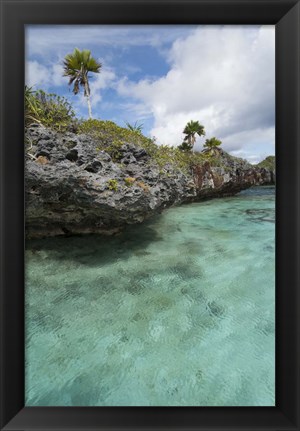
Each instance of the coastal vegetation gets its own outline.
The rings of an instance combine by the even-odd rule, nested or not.
[[[70,103],[65,98],[52,93],[47,93],[41,89],[37,90],[33,90],[31,87],[25,86],[24,100],[25,106],[25,126],[28,126],[33,123],[37,123],[58,131],[65,131],[71,128],[73,129],[76,127],[77,121],[75,117],[75,113]]]
[[[196,139],[196,135],[200,136],[205,136],[205,133],[204,126],[199,123],[199,121],[195,121],[191,120],[186,125],[183,131],[183,132],[186,136],[185,135],[184,140],[182,143],[178,148],[184,151],[190,151],[193,149]]]
[[[128,129],[135,132],[142,133],[143,125],[143,123],[141,123],[139,124],[137,120],[134,124],[128,123],[130,122],[125,122],[126,125]]]
[[[212,149],[219,147],[222,143],[223,142],[215,137],[209,139],[206,139],[204,146],[203,144],[204,149],[205,148]]]
[[[264,160],[257,164],[258,167],[267,169],[271,170],[275,170],[275,156],[267,156]]]
[[[39,90],[25,89],[25,126],[27,223],[29,237],[66,234],[116,232],[128,224],[140,223],[170,206],[214,197],[231,196],[252,185],[275,184],[275,170],[253,165],[244,160],[228,154],[220,147],[221,141],[216,138],[207,139],[203,151],[197,151],[194,147],[196,136],[204,136],[205,132],[204,127],[197,121],[189,121],[184,129],[184,148],[158,144],[155,138],[142,135],[142,124],[136,123],[122,127],[113,122],[95,119],[77,119],[71,105],[62,97]]]
[[[150,157],[163,169],[168,164],[172,164],[179,169],[188,170],[194,164],[204,163],[207,159],[207,156],[199,152],[183,152],[180,148],[166,145],[157,145],[155,138],[149,138],[145,136],[139,131],[121,127],[111,121],[95,120],[82,120],[78,127],[78,133],[84,134],[94,139],[96,146],[99,151],[105,151],[117,162],[121,156],[120,149],[124,143],[129,142],[145,150]]]
[[[97,151],[104,151],[110,155],[113,161],[120,164],[122,157],[121,147],[128,142],[146,152],[150,159],[158,165],[163,174],[169,165],[176,169],[188,173],[197,166],[203,166],[206,162],[216,167],[223,167],[229,169],[224,164],[224,152],[218,150],[223,142],[215,137],[206,140],[203,146],[204,151],[197,151],[193,150],[196,139],[196,135],[205,136],[204,126],[197,121],[190,120],[182,131],[186,135],[182,144],[178,146],[158,145],[155,137],[147,137],[142,134],[143,124],[138,122],[132,123],[126,122],[126,127],[121,127],[112,121],[95,119],[78,119],[71,104],[64,97],[51,93],[47,93],[41,89],[35,90],[26,86],[25,91],[25,126],[29,128],[31,124],[36,123],[61,133],[72,132],[78,135],[85,135],[92,139],[95,144]],[[270,156],[256,166],[275,171],[275,156]],[[227,155],[225,157],[241,163],[242,159]],[[90,59],[88,65],[93,64]]]
[[[120,149],[124,143],[130,142],[138,147],[145,149],[149,155],[159,166],[162,170],[168,164],[172,164],[177,168],[185,171],[189,171],[191,167],[210,161],[215,164],[219,163],[217,155],[211,155],[207,153],[192,151],[195,140],[195,135],[203,136],[204,132],[204,127],[197,121],[191,121],[186,125],[185,129],[186,136],[183,144],[179,147],[163,145],[157,145],[155,137],[150,138],[143,135],[142,130],[143,125],[136,122],[134,124],[126,123],[127,127],[122,127],[111,121],[92,119],[85,120],[76,118],[75,113],[71,105],[66,98],[50,93],[25,87],[25,124],[28,128],[32,123],[37,123],[45,126],[60,132],[65,132],[70,131],[78,134],[85,134],[93,139],[98,150],[106,151],[116,163],[120,157]]]
[[[117,180],[113,179],[110,179],[108,182],[108,186],[109,190],[112,190],[117,191],[118,189],[118,184]]]
[[[102,65],[95,59],[91,56],[91,52],[88,50],[83,50],[81,51],[76,47],[72,53],[65,56],[64,65],[64,76],[69,77],[69,85],[73,85],[73,92],[75,95],[79,93],[81,86],[84,90],[84,96],[86,97],[88,106],[89,118],[92,118],[92,112],[90,98],[91,90],[90,92],[89,77],[89,73],[100,73]]]

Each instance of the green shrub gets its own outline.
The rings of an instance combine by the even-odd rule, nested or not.
[[[143,125],[143,123],[141,123],[139,124],[137,120],[134,124],[130,124],[129,122],[125,122],[126,125],[129,130],[134,131],[140,133],[142,133]]]
[[[107,183],[109,190],[117,191],[118,189],[118,181],[114,179],[109,179]]]
[[[182,151],[188,152],[192,151],[193,147],[191,143],[190,145],[187,141],[183,141],[182,144],[177,147],[179,149]]]
[[[49,127],[59,131],[64,131],[70,127],[76,128],[75,114],[69,102],[63,97],[50,93],[49,94],[41,90],[35,91],[28,87],[25,87],[25,125],[28,126],[33,123],[39,123],[47,127]]]
[[[74,111],[68,101],[64,98],[54,94],[48,94],[41,90],[33,91],[31,88],[25,87],[25,124],[29,125],[34,122],[40,123],[47,127],[62,131],[73,129],[73,131],[79,134],[85,134],[89,136],[94,140],[97,150],[106,152],[111,155],[113,161],[118,163],[122,157],[122,153],[120,149],[123,145],[128,143],[144,149],[150,157],[148,163],[151,165],[154,161],[158,166],[162,176],[167,175],[167,165],[170,164],[176,169],[186,172],[190,172],[194,165],[203,164],[207,159],[206,154],[189,151],[182,151],[177,147],[156,144],[156,139],[147,137],[142,134],[138,125],[130,129],[119,126],[111,121],[107,121],[91,119],[78,121],[75,117]],[[110,189],[115,190],[118,184],[111,183]]]
[[[85,120],[80,123],[78,132],[91,136],[94,139],[98,149],[108,152],[115,161],[119,160],[121,154],[119,150],[122,145],[126,143],[130,143],[153,152],[156,146],[151,139],[144,136],[139,132],[127,129],[119,126],[111,121],[96,120],[92,119],[93,120]]]

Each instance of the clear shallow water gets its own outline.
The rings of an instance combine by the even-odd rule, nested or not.
[[[111,238],[95,236],[49,239],[27,242],[26,258],[26,406],[273,406],[275,402],[275,337],[274,332],[275,310],[275,196],[273,187],[262,187],[245,191],[233,198],[217,199],[170,209],[144,225],[131,227],[125,234]]]

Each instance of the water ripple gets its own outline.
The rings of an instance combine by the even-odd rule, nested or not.
[[[26,406],[33,406],[227,406],[273,406],[275,397],[275,323],[274,188],[261,188],[247,191],[233,198],[220,199],[173,208],[143,225],[129,227],[127,232],[118,237],[105,238],[94,236],[33,241],[27,244],[26,259]]]

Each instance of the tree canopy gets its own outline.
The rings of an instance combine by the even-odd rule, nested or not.
[[[222,143],[223,142],[215,137],[213,137],[209,139],[206,139],[205,144],[202,146],[205,148],[212,149],[217,147],[221,145]]]
[[[205,133],[204,126],[199,123],[199,121],[195,121],[191,120],[186,125],[183,131],[184,134],[186,135],[183,142],[178,148],[184,151],[190,151],[193,149],[196,139],[196,135],[201,136],[205,136]]]

